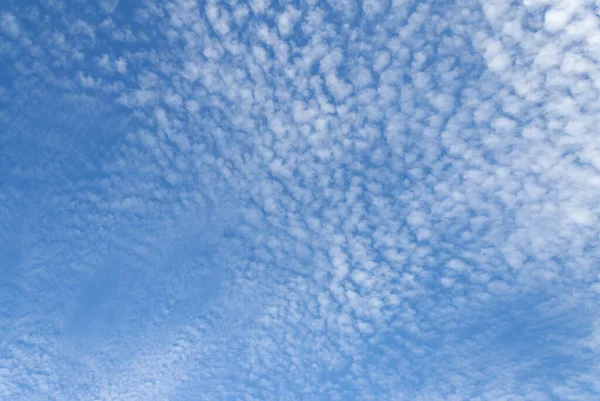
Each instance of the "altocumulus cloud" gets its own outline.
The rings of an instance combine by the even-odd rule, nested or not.
[[[26,2],[7,0],[0,10],[0,399],[69,401],[202,400],[506,400],[598,400],[600,395],[600,273],[599,265],[600,161],[600,25],[597,3],[587,0],[321,1],[154,1]]]

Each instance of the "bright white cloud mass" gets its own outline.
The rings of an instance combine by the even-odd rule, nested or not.
[[[0,7],[0,401],[215,401],[222,400],[507,401],[600,400],[600,4],[589,0],[382,0],[233,1],[5,0]]]

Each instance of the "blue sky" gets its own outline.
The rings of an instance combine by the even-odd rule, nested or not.
[[[600,23],[597,3],[587,0],[331,1],[119,1],[5,0],[0,6],[0,399],[14,401],[181,401],[220,400],[511,401],[600,400],[600,260],[598,219],[600,210]]]

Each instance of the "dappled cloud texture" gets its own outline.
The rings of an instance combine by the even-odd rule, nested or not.
[[[457,1],[362,0],[254,1],[7,1],[0,4],[0,399],[13,401],[388,400],[552,401],[600,399],[600,271],[599,267],[600,157],[600,24],[597,3],[585,0]]]

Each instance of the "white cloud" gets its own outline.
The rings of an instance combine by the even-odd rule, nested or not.
[[[279,32],[281,36],[286,36],[290,35],[294,27],[294,26],[301,14],[298,10],[291,6],[288,6],[284,12],[280,14],[277,18],[277,24]]]
[[[117,8],[119,4],[119,0],[99,0],[99,4],[103,11],[104,11],[109,14],[114,12]]]
[[[547,30],[552,33],[556,32],[560,30],[564,29],[571,19],[572,17],[572,10],[565,3],[552,6],[545,14],[544,19],[544,25]]]
[[[12,14],[7,12],[3,12],[0,18],[0,29],[7,35],[13,38],[17,38],[20,33],[20,29],[19,24],[16,17]]]
[[[115,60],[115,67],[119,73],[123,74],[127,72],[127,61],[123,58],[117,58],[119,59]]]
[[[252,9],[254,12],[259,14],[265,12],[266,9],[270,6],[271,2],[270,0],[252,0],[251,5]]]

